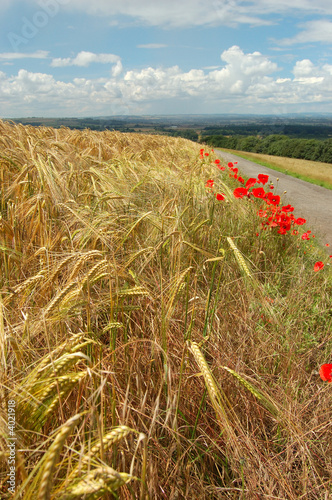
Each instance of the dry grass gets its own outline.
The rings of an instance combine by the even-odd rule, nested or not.
[[[256,203],[231,197],[233,179],[224,179],[209,159],[199,160],[199,146],[182,139],[142,135],[14,126],[0,122],[1,165],[0,278],[0,388],[1,394],[0,427],[1,499],[13,498],[7,488],[8,452],[7,400],[16,400],[17,484],[15,499],[117,498],[157,499],[327,499],[332,491],[332,385],[323,383],[316,372],[320,364],[331,360],[331,277],[328,266],[314,274],[313,262],[326,259],[323,249],[309,246],[294,236],[263,232],[259,239],[255,236],[259,223]],[[213,178],[227,199],[218,203],[204,187],[208,178]]]

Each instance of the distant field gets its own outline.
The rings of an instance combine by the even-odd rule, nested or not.
[[[222,150],[235,154],[246,159],[253,160],[257,163],[273,169],[301,179],[321,186],[332,190],[332,164],[311,161],[291,158],[254,153],[236,151],[222,148]]]

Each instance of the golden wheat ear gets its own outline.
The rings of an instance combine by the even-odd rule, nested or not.
[[[52,481],[52,475],[62,449],[64,445],[67,438],[70,434],[75,425],[77,425],[81,418],[83,414],[78,414],[68,420],[61,428],[56,437],[53,443],[47,451],[46,453],[44,465],[43,470],[43,474],[40,485],[38,495],[38,500],[49,500],[51,495]]]
[[[116,471],[110,467],[106,466],[99,467],[86,474],[75,484],[71,486],[62,494],[57,498],[60,500],[80,500],[84,498],[86,500],[96,500],[102,498],[108,493],[113,494],[122,486],[134,478],[126,473]]]
[[[131,433],[137,433],[136,431],[126,426],[122,425],[114,428],[109,432],[100,440],[94,444],[90,450],[83,456],[79,462],[73,469],[69,475],[58,489],[60,491],[64,490],[72,492],[72,488],[79,484],[83,485],[85,476],[92,466],[94,462],[94,458],[101,454],[101,452],[105,453],[110,448],[126,438]],[[126,474],[127,478],[131,478],[132,477]]]
[[[227,240],[230,246],[234,252],[236,259],[240,267],[240,268],[245,274],[246,275],[251,278],[253,276],[252,275],[248,267],[242,254],[233,241],[230,237],[227,237]]]

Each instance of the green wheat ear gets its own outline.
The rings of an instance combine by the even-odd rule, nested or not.
[[[279,412],[278,408],[265,396],[255,387],[233,370],[225,366],[221,367],[230,373],[248,390],[257,398],[268,411],[275,416],[276,416],[280,413]]]
[[[192,353],[197,364],[200,369],[204,379],[206,387],[219,423],[230,439],[235,437],[234,431],[232,427],[232,423],[229,418],[227,409],[232,410],[226,397],[222,391],[218,386],[207,362],[197,343],[188,341],[187,340],[189,348]]]
[[[234,252],[236,258],[240,267],[248,277],[252,278],[252,275],[248,267],[242,254],[233,241],[230,237],[227,237],[227,240],[230,246]]]

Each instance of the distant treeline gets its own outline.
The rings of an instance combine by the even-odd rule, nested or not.
[[[328,163],[332,163],[332,139],[321,140],[313,139],[291,138],[284,135],[273,134],[266,137],[248,136],[234,136],[216,135],[206,136],[202,138],[205,143],[211,146],[248,152],[253,152],[263,154],[316,161]]]
[[[258,123],[234,124],[226,125],[222,127],[210,126],[205,127],[202,131],[202,136],[222,135],[227,136],[256,136],[264,138],[264,137],[272,135],[281,135],[293,138],[316,139],[327,139],[332,136],[332,124],[313,123],[303,124],[305,123],[295,123],[291,124],[287,123],[282,123],[256,122]]]

